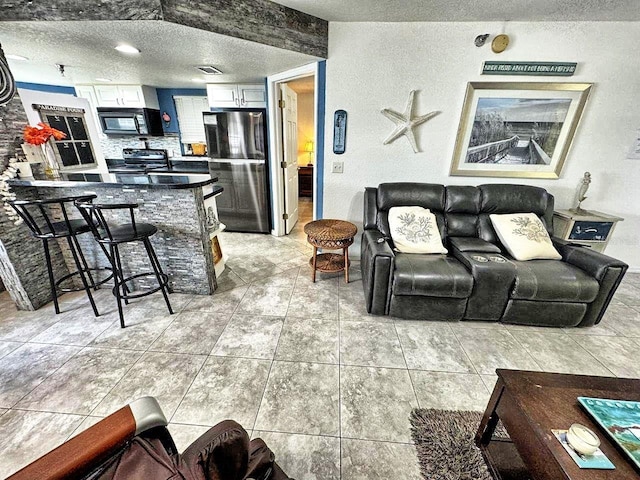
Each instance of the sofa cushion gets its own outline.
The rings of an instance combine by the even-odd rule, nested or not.
[[[440,184],[410,183],[400,182],[398,183],[383,183],[378,186],[377,203],[379,210],[388,210],[393,207],[400,206],[417,206],[441,212],[444,210],[445,198],[445,187]]]
[[[481,201],[480,198],[480,191],[477,187],[467,186],[446,186],[446,193],[445,213],[447,233],[448,236],[473,237],[477,237],[478,233],[478,228],[477,224]]]
[[[532,186],[505,184],[487,184],[478,186],[481,193],[481,206],[477,224],[479,237],[490,242],[496,242],[497,238],[489,218],[489,214],[507,214],[529,212],[535,213],[542,221],[550,235],[553,233],[552,219],[553,215],[554,197],[544,189]]]
[[[595,299],[599,290],[599,283],[582,270],[565,262],[550,260],[535,260],[523,262],[512,261],[516,268],[516,280],[510,298],[524,300],[568,302],[580,302],[589,303]]]
[[[468,298],[473,288],[473,277],[459,261],[452,257],[398,253],[396,256],[393,286],[393,294],[398,295],[421,295],[438,297],[461,298]]]
[[[535,213],[517,213],[515,214],[498,215],[494,214],[490,215],[491,221],[496,231],[501,242],[512,256],[517,260],[523,261],[534,259],[549,259],[561,260],[561,256],[554,247],[544,225]]]
[[[388,221],[388,212],[392,207],[411,206],[419,206],[430,210],[436,217],[439,231],[443,242],[446,236],[445,227],[445,221],[443,212],[445,199],[445,186],[437,184],[403,183],[384,183],[379,185],[377,192],[377,206],[378,210],[377,221],[377,228],[386,236],[391,237]]]
[[[393,242],[397,251],[406,253],[427,254],[446,254],[447,250],[443,246],[435,215],[431,213],[428,209],[416,206],[408,207],[393,207],[389,210],[388,217],[390,232]]]

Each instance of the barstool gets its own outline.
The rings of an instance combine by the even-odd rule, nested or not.
[[[62,292],[77,291],[84,289],[90,302],[95,316],[100,316],[91,292],[91,291],[112,278],[113,274],[96,283],[91,274],[91,270],[111,270],[104,268],[89,268],[77,238],[80,234],[89,232],[91,228],[84,219],[70,219],[67,209],[67,205],[71,205],[78,201],[92,201],[95,195],[86,195],[42,200],[17,200],[8,202],[24,221],[34,237],[42,240],[51,290],[56,314],[60,313],[58,298],[58,289]],[[48,241],[66,237],[77,270],[70,273],[55,281]],[[83,288],[63,288],[59,284],[78,274],[82,280]],[[62,214],[62,221],[55,219],[56,214]],[[102,247],[103,252],[109,258],[106,250]]]
[[[162,272],[162,269],[149,238],[157,232],[157,226],[145,223],[136,223],[134,213],[138,205],[134,203],[114,204],[94,204],[91,199],[84,199],[76,202],[75,204],[82,214],[86,222],[90,227],[98,243],[109,247],[111,264],[114,272],[114,283],[113,294],[116,296],[121,328],[125,327],[122,303],[123,299],[127,305],[129,300],[146,296],[161,290],[170,314],[174,314],[168,296],[168,276]],[[123,243],[138,242],[142,242],[146,250],[153,272],[138,273],[125,278],[123,271],[119,247]],[[152,288],[135,294],[128,288],[127,283],[137,278],[155,275],[159,287]],[[117,210],[129,210],[130,223],[110,226],[102,211],[115,211]]]

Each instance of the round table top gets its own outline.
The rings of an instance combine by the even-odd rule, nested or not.
[[[353,224],[347,221],[334,219],[322,219],[307,223],[304,228],[304,233],[313,238],[319,240],[335,241],[340,240],[344,240],[352,238],[357,234],[357,227]]]

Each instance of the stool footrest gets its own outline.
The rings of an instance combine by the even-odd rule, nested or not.
[[[92,277],[87,278],[88,283],[91,288],[95,289],[113,278],[113,271],[111,267],[97,267],[95,268],[90,268],[80,270],[84,273],[91,271],[107,271],[111,272],[109,276],[102,280],[98,282],[93,281]],[[65,281],[75,276],[81,274],[79,270],[75,271],[62,277],[55,282],[55,285],[58,290],[62,292],[72,292],[84,290],[84,287],[61,287],[60,284]]]
[[[159,291],[164,287],[167,287],[169,280],[167,275],[163,273],[159,273],[162,280],[159,286],[137,293],[120,294],[120,298],[125,300],[129,300],[144,297],[152,294]],[[125,278],[124,281],[120,280],[118,282],[118,287],[122,288],[123,285],[137,278],[151,276],[155,277],[155,272],[146,272],[133,275]],[[114,286],[112,290],[114,296],[116,296],[116,287]]]

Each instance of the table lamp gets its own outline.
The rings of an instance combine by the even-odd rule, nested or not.
[[[314,151],[314,142],[312,141],[307,141],[305,144],[304,151],[309,153],[309,157],[308,166],[312,166],[313,165],[312,160],[312,155]]]

